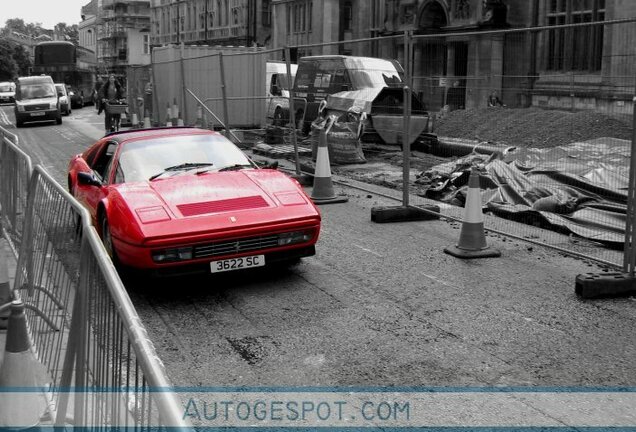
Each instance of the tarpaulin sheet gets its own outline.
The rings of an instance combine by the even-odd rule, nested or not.
[[[438,165],[422,175],[419,182],[430,184],[426,196],[459,205],[464,204],[470,166],[475,162],[484,163],[480,181],[483,209],[502,216],[559,230],[565,230],[588,239],[610,244],[617,247],[624,243],[631,143],[627,141],[610,138],[600,138],[548,149],[518,149],[505,155],[503,160],[497,155],[488,156],[473,154],[449,163]]]

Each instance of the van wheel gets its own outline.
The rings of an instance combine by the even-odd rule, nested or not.
[[[61,114],[60,116],[56,118],[56,124],[60,125],[61,123],[62,125],[62,119]]]

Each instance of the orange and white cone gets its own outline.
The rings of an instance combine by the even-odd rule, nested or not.
[[[444,252],[459,258],[478,258],[497,257],[501,256],[501,252],[487,246],[484,230],[484,220],[482,210],[479,176],[477,168],[473,167],[470,174],[465,206],[464,220],[461,228],[459,242],[454,246],[450,246],[444,249]]]
[[[330,165],[327,142],[327,128],[323,128],[320,132],[317,153],[316,166],[314,176],[313,187],[311,197],[312,201],[316,204],[326,204],[347,202],[349,198],[342,196],[337,196],[334,191],[331,175]]]
[[[135,129],[139,127],[138,118],[136,113],[132,113],[132,117],[131,122],[132,128]]]
[[[172,123],[171,116],[172,118],[171,109],[168,102],[167,104],[166,113],[166,117],[165,126],[168,127],[172,127]]]
[[[172,112],[171,117],[171,121],[172,125],[177,125],[179,114],[179,108],[177,104],[176,98],[173,98]]]
[[[204,127],[203,124],[203,111],[201,106],[197,106],[197,115],[194,127],[200,128]]]
[[[6,249],[5,244],[6,240],[0,237],[0,306],[11,303],[12,297],[11,292],[7,258],[5,253]],[[9,313],[8,308],[6,312],[0,312],[0,329],[5,329],[7,328]]]
[[[179,111],[177,121],[177,126],[184,126],[184,122],[181,115],[181,111],[180,113]]]
[[[25,307],[21,300],[11,302],[11,314],[9,319],[4,357],[0,372],[0,388],[4,389],[0,394],[0,428],[24,429],[39,425],[41,416],[47,410],[47,404],[44,394],[47,385],[50,381],[44,367],[34,356],[26,324]]]
[[[145,110],[145,113],[143,127],[146,129],[151,128],[152,126],[148,110]]]

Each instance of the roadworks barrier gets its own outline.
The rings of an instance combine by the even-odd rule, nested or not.
[[[343,203],[348,201],[348,198],[344,196],[337,196],[335,193],[331,176],[329,157],[327,145],[327,129],[322,129],[320,133],[319,142],[317,153],[317,159],[312,191],[311,198],[315,204],[320,204]]]
[[[4,357],[0,371],[0,388],[7,390],[0,392],[0,427],[15,429],[23,429],[33,427],[40,423],[40,419],[47,409],[47,403],[44,393],[45,387],[52,381],[48,378],[45,368],[35,357],[31,348],[31,342],[27,327],[25,312],[25,305],[19,299],[11,303]]]
[[[456,245],[445,248],[443,252],[462,259],[497,257],[501,256],[501,251],[487,246],[484,229],[484,221],[480,190],[479,172],[477,167],[473,166],[470,174],[465,206],[464,218],[461,229],[459,241]]]
[[[629,273],[610,272],[598,274],[588,273],[577,275],[575,282],[575,292],[579,297],[584,298],[618,297],[636,294],[636,277]]]
[[[420,205],[416,206],[392,206],[388,207],[382,206],[371,208],[371,220],[376,223],[408,222],[411,221],[422,221],[439,219],[440,207],[436,205]]]

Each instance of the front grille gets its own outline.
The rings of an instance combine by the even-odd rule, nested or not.
[[[203,245],[194,246],[194,258],[201,258],[219,256],[266,249],[278,246],[279,235],[270,235],[234,240],[230,240],[217,242]]]
[[[37,111],[46,110],[50,108],[50,105],[48,104],[37,104],[35,105],[25,105],[25,110],[28,111]]]

